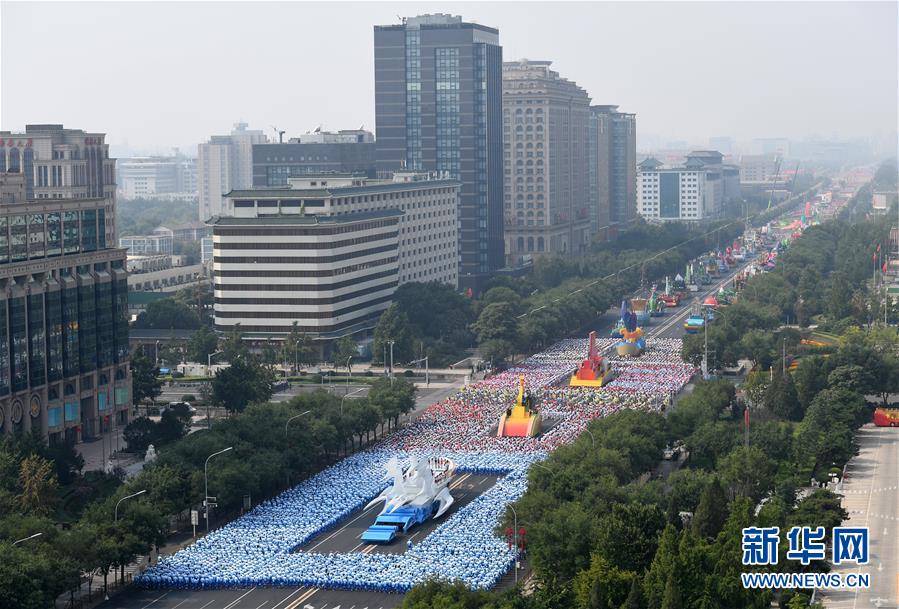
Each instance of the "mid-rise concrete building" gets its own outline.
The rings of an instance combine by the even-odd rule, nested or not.
[[[222,212],[222,196],[233,189],[242,189],[251,187],[253,182],[253,173],[252,150],[254,145],[267,142],[267,138],[262,131],[247,129],[247,123],[236,123],[230,135],[212,136],[208,143],[199,144],[197,166],[197,187],[199,203],[199,220],[204,221]]]
[[[740,180],[744,183],[769,182],[775,180],[780,172],[781,161],[777,154],[759,154],[757,155],[741,155],[739,164],[740,168]]]
[[[636,114],[618,112],[616,105],[592,105],[590,109],[588,138],[589,144],[589,165],[588,169],[589,191],[589,214],[593,240],[609,240],[637,216],[636,176]]]
[[[666,166],[651,156],[640,163],[637,176],[638,198],[638,210],[641,216],[650,221],[675,221],[696,222],[722,218],[726,204],[739,198],[739,169],[735,166],[722,164],[723,157],[718,151],[695,151],[688,154],[685,163],[680,166]]]
[[[86,166],[80,162],[85,153],[80,143],[53,144],[64,148],[49,148],[58,155],[47,163],[35,164],[31,169],[46,168],[50,186],[43,186],[43,177],[32,183],[34,195],[51,195],[44,189],[70,189],[68,197],[28,199],[28,174],[0,172],[0,434],[23,434],[36,430],[52,444],[67,441],[79,442],[127,425],[131,408],[131,382],[129,373],[127,279],[124,250],[115,247],[110,235],[113,213],[107,213],[107,185],[113,187],[110,197],[115,195],[111,168],[107,175],[93,175],[106,165],[105,149],[89,135],[73,137],[91,149]],[[82,184],[74,175],[90,176],[94,184]]]
[[[253,148],[253,187],[282,187],[286,185],[288,178],[322,174],[331,172],[361,174],[371,178],[376,178],[374,137],[371,133],[360,129],[334,132],[323,132],[319,130],[291,139],[286,143],[255,144]]]
[[[584,90],[550,69],[551,61],[520,61],[503,63],[503,101],[505,229],[507,264],[516,265],[531,257],[553,254],[567,255],[583,252],[590,240],[590,218],[588,206],[589,179],[588,172],[589,156],[588,131],[590,98]]]
[[[378,171],[437,171],[461,182],[458,235],[459,276],[461,285],[479,290],[492,273],[504,265],[503,212],[502,57],[498,29],[464,21],[458,16],[434,14],[403,19],[401,24],[376,26],[374,33],[375,103]]]
[[[319,342],[372,329],[382,311],[386,309],[397,286],[408,281],[438,281],[455,286],[458,280],[457,249],[457,217],[459,182],[426,174],[397,174],[390,180],[368,180],[363,177],[330,174],[289,179],[288,188],[233,191],[227,195],[227,216],[213,218],[213,263],[216,330],[227,331],[238,323],[250,337],[283,339],[294,321]]]

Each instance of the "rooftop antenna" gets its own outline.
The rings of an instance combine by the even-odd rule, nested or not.
[[[279,143],[283,143],[283,136],[286,131],[284,130],[280,130],[272,124],[271,127],[278,135],[279,139]]]

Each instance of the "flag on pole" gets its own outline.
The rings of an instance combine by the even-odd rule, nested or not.
[[[881,248],[880,243],[878,243],[876,248],[876,252],[878,252],[879,253]]]
[[[887,272],[887,264],[888,263],[884,262],[882,268],[882,272],[885,273]]]
[[[876,262],[877,258],[877,254],[875,253],[876,254],[872,254],[872,262]]]

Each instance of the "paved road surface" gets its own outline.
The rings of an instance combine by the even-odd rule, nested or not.
[[[249,589],[196,591],[130,590],[99,606],[100,609],[337,609],[391,609],[402,604],[402,595],[359,591],[323,590],[317,588],[304,587],[300,588],[255,588]],[[389,546],[365,545],[358,540],[364,530],[372,523],[380,505],[350,517],[349,521],[337,530],[322,534],[305,545],[302,550],[321,552],[347,552],[352,551],[402,553],[406,551],[408,539],[419,540],[431,533],[448,515],[472,501],[496,482],[497,477],[461,473],[452,483],[455,502],[449,512],[438,521],[431,521],[416,527]]]
[[[869,564],[861,567],[850,565],[834,567],[833,572],[843,574],[866,571],[870,576],[870,589],[857,591],[826,591],[816,597],[829,609],[853,609],[886,608],[896,609],[899,605],[899,517],[899,428],[883,428],[868,424],[859,430],[857,437],[860,447],[860,453],[850,461],[843,487],[843,506],[850,514],[844,526],[869,526]]]

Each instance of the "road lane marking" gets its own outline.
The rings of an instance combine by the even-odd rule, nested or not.
[[[200,609],[204,609],[214,602],[216,600],[214,599],[212,600],[211,600],[202,606]]]
[[[153,600],[142,608],[142,609],[146,609],[158,601],[168,595],[168,591],[160,596]]]
[[[257,609],[261,609],[264,605],[268,603],[267,599],[266,601],[262,601],[264,602],[255,608]]]
[[[232,609],[238,602],[251,593],[257,588],[255,586],[224,607],[223,609]]]
[[[285,607],[285,609],[295,609],[319,591],[319,588],[312,588],[293,601],[289,606]]]
[[[289,594],[270,608],[271,609],[277,609],[278,606],[286,602],[289,598],[293,596],[305,588],[306,587],[300,587],[295,590]]]
[[[175,609],[189,600],[191,599],[188,597],[172,607],[172,609]]]
[[[308,550],[309,551],[315,550],[319,546],[332,538],[343,531],[352,524],[361,518],[367,513],[376,509],[377,505],[364,511],[358,516],[330,535]]]

